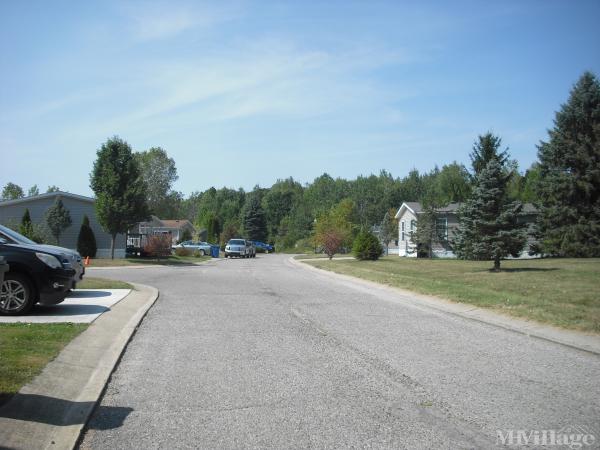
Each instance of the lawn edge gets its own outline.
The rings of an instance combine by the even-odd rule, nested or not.
[[[359,284],[370,288],[402,295],[399,302],[420,308],[428,308],[504,329],[531,337],[551,342],[575,349],[598,355],[600,355],[600,336],[595,334],[587,333],[580,331],[561,328],[532,320],[526,320],[466,303],[461,303],[448,299],[419,293],[405,289],[391,286],[349,275],[341,274],[325,269],[318,268],[308,264],[310,260],[300,260],[289,258],[290,264],[350,283]]]

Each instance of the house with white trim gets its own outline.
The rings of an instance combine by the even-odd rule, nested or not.
[[[436,233],[439,238],[433,245],[432,252],[434,257],[453,258],[455,257],[451,244],[454,238],[459,225],[457,213],[461,203],[451,203],[443,207],[436,208]],[[418,202],[403,202],[395,216],[399,223],[398,228],[399,235],[398,244],[399,249],[398,254],[402,257],[417,257],[418,249],[418,243],[413,241],[413,236],[417,229],[419,216],[424,212],[422,204]],[[521,257],[527,257],[530,247],[534,241],[532,237],[533,226],[536,220],[538,212],[534,205],[527,203],[523,205],[522,213],[519,220],[527,223],[528,229],[528,242]]]

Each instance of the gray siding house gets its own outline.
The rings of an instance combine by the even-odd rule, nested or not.
[[[84,214],[89,217],[91,227],[95,235],[97,246],[97,258],[110,258],[111,237],[108,233],[104,232],[97,219],[94,206],[95,199],[66,192],[53,192],[34,196],[0,202],[0,224],[13,228],[20,224],[26,209],[28,209],[33,223],[40,225],[44,223],[44,215],[47,209],[52,206],[57,198],[61,199],[65,207],[70,213],[73,224],[62,233],[60,240],[60,246],[76,250],[77,246],[77,240]],[[124,234],[119,234],[116,239],[115,246],[115,258],[124,258],[126,239]]]
[[[439,242],[434,243],[432,250],[434,256],[439,257],[454,258],[455,256],[451,245],[458,227],[458,220],[457,211],[460,206],[460,203],[452,203],[443,207],[436,209],[436,233],[440,237]],[[398,229],[399,235],[399,256],[410,257],[417,257],[417,243],[412,240],[412,234],[416,231],[418,224],[418,217],[423,211],[422,205],[418,202],[404,202],[399,209],[395,216],[399,223]],[[534,205],[527,203],[523,205],[522,213],[519,218],[519,222],[527,224],[528,240],[525,249],[521,255],[522,259],[528,257],[528,253],[534,241],[532,234],[534,224],[537,218],[538,212]]]

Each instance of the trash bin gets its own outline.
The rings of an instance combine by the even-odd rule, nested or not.
[[[4,257],[0,256],[0,285],[3,283],[4,279],[4,274],[9,270],[9,266],[8,265],[4,259]]]
[[[219,245],[211,245],[211,257],[216,258],[218,258],[219,257],[220,247]]]

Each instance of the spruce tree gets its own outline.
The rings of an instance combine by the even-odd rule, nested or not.
[[[19,233],[28,238],[33,240],[34,231],[29,209],[26,209],[24,214],[22,218],[21,224],[19,227]]]
[[[500,271],[500,260],[510,255],[516,257],[521,253],[526,241],[526,236],[522,225],[517,221],[523,205],[519,202],[510,202],[507,195],[507,185],[511,174],[507,174],[500,162],[497,158],[491,158],[484,169],[476,176],[476,183],[471,197],[459,210],[459,228],[456,234],[453,248],[458,257],[463,259],[494,260],[494,271]]]
[[[247,239],[259,241],[265,241],[267,236],[266,216],[261,204],[259,196],[256,192],[249,195],[246,203],[243,209],[242,214],[244,233]]]
[[[494,135],[490,132],[486,133],[486,134],[478,136],[478,140],[474,143],[472,153],[469,155],[471,160],[474,173],[476,177],[487,165],[490,160],[494,159],[502,166],[504,166],[508,160],[508,150],[499,151],[502,142],[500,137]]]
[[[543,252],[554,255],[577,257],[600,257],[600,83],[593,73],[585,72],[571,90],[569,99],[556,114],[553,129],[549,131],[549,140],[540,144],[538,149],[540,176],[539,183],[540,217],[538,230]]]
[[[90,225],[88,216],[84,214],[83,220],[78,237],[77,244],[77,249],[81,256],[95,258],[97,251],[97,245],[94,233]]]

